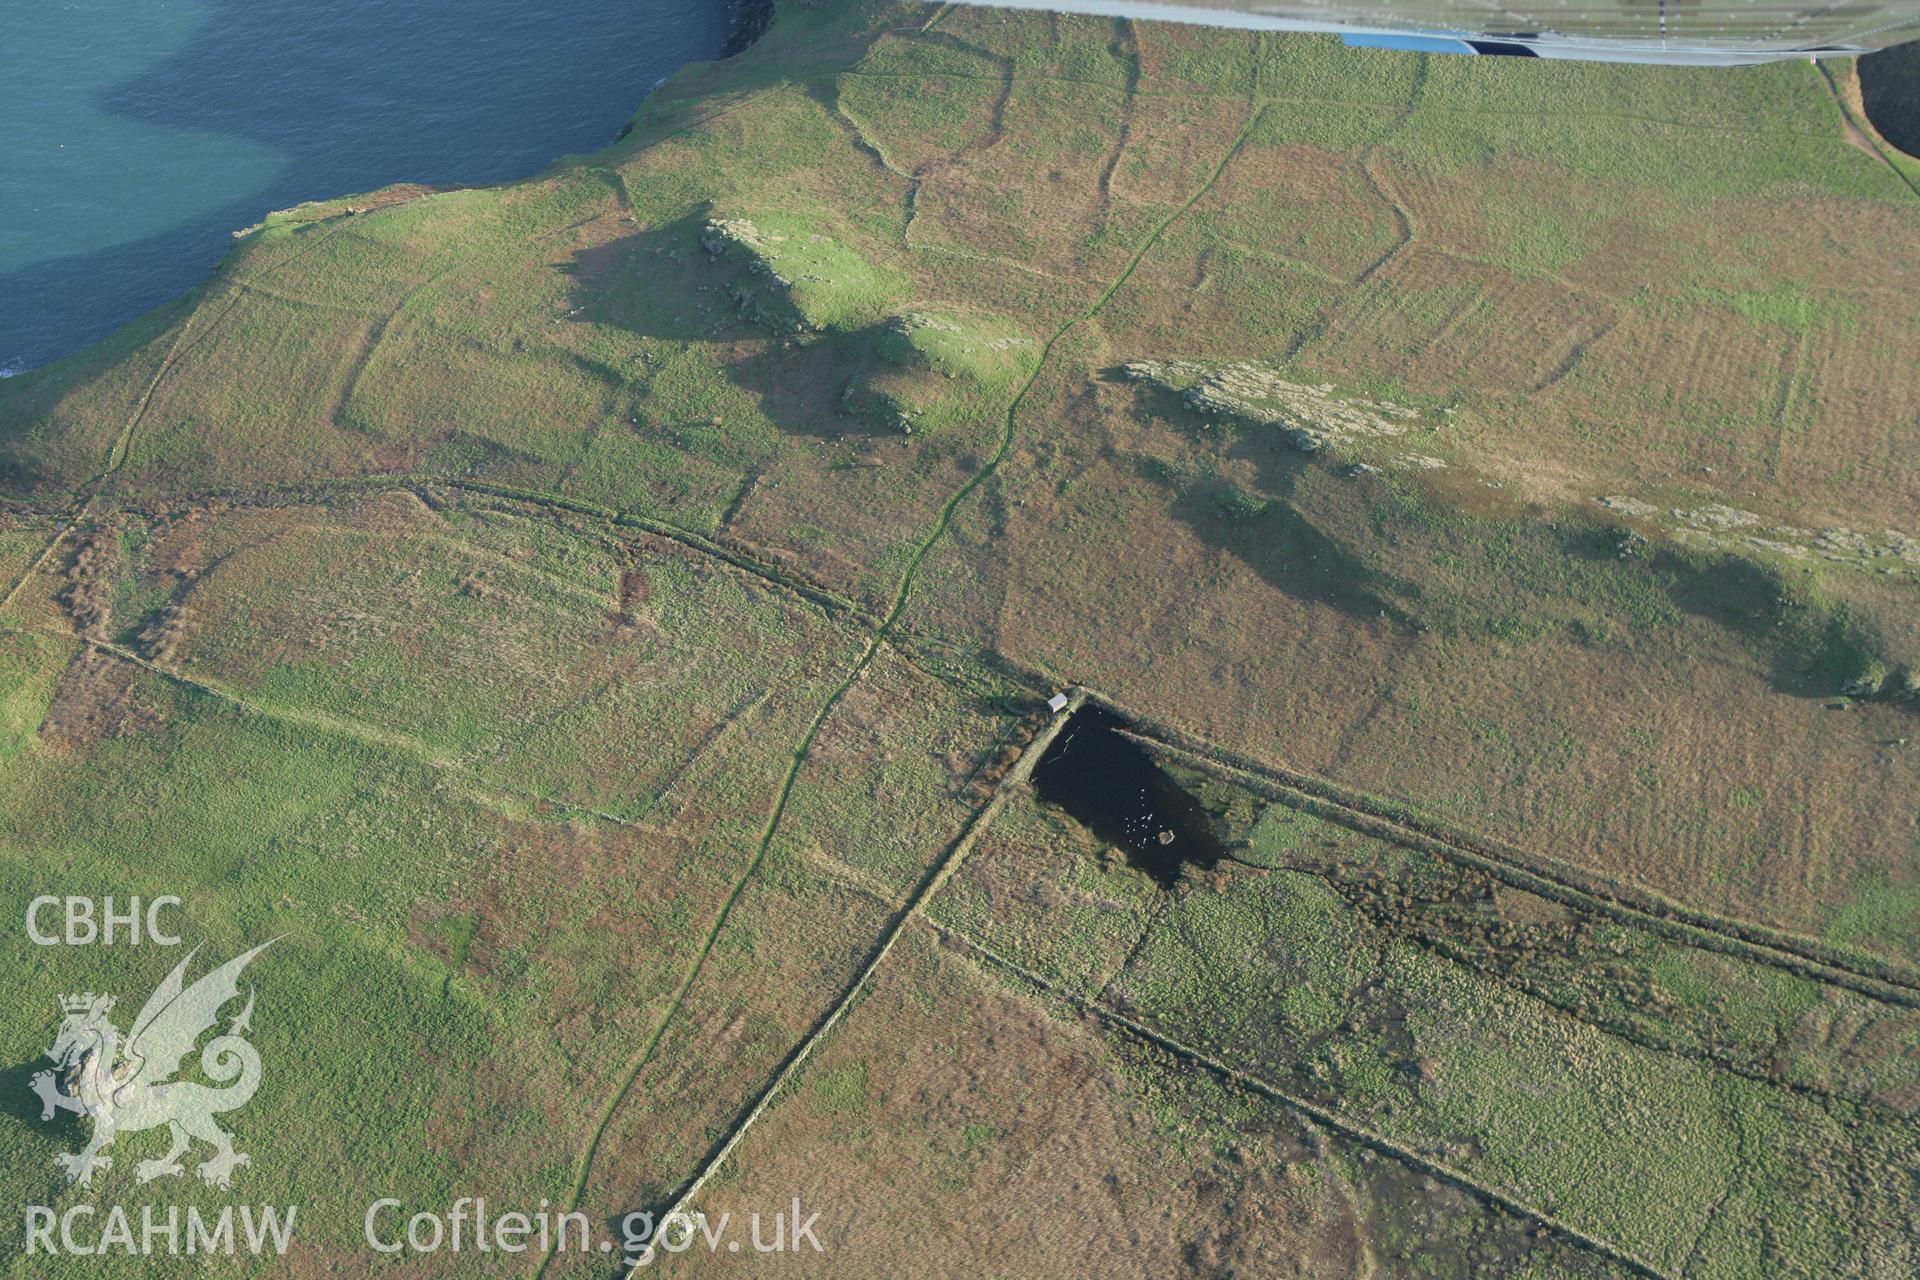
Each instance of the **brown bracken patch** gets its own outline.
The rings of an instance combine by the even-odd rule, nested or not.
[[[124,737],[147,730],[159,722],[159,713],[142,697],[138,685],[138,670],[134,665],[89,648],[75,657],[57,686],[40,731],[42,743],[59,752],[78,754],[100,740]]]

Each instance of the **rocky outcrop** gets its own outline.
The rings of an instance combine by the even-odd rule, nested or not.
[[[1018,335],[1002,321],[916,311],[891,316],[880,326],[875,345],[881,357],[899,366],[934,372],[950,377],[970,376],[986,381],[1007,373],[1006,353],[1034,347],[1033,339]]]
[[[1608,510],[1659,526],[1684,544],[1727,550],[1760,551],[1803,562],[1821,561],[1894,575],[1920,576],[1920,537],[1889,528],[1872,535],[1843,526],[1812,528],[1774,522],[1758,513],[1715,503],[1689,508],[1666,508],[1624,495],[1607,495],[1596,500]]]
[[[1409,431],[1420,414],[1417,409],[1335,394],[1331,385],[1312,386],[1289,381],[1269,367],[1248,361],[1216,366],[1184,361],[1133,362],[1122,367],[1122,376],[1173,391],[1194,411],[1278,429],[1303,451],[1314,453],[1363,440],[1398,437]],[[1421,458],[1419,465],[1434,465],[1440,460]]]
[[[870,324],[907,290],[904,278],[814,227],[807,219],[787,214],[769,214],[752,217],[714,216],[705,221],[700,244],[716,263],[733,269],[727,286],[743,317],[781,333],[808,335],[831,329],[851,329]]]

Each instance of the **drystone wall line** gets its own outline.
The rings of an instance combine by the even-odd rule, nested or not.
[[[1669,1280],[1657,1267],[1621,1246],[1584,1231],[1570,1223],[1437,1160],[1423,1156],[1378,1133],[1320,1105],[1286,1091],[1259,1076],[1232,1065],[1106,1005],[1073,992],[954,928],[929,920],[935,931],[1035,988],[1107,1024],[1208,1071],[1215,1076],[1289,1108],[1313,1124],[1352,1143],[1399,1162],[1467,1194],[1477,1200],[1533,1222],[1568,1243],[1613,1262],[1645,1280]]]
[[[1895,964],[1838,955],[1821,943],[1750,921],[1699,911],[1643,887],[1617,882],[1478,833],[1468,833],[1315,775],[1256,762],[1130,711],[1095,690],[1091,697],[1139,728],[1123,731],[1156,747],[1178,753],[1205,767],[1235,774],[1279,802],[1483,872],[1515,888],[1651,931],[1683,944],[1746,958],[1903,1007],[1920,1008],[1920,986]]]
[[[959,508],[994,474],[1012,449],[1020,410],[1045,369],[1051,352],[1068,332],[1094,318],[1127,281],[1169,229],[1211,191],[1257,125],[1264,109],[1257,97],[1249,102],[1247,120],[1200,187],[1152,229],[1121,271],[1091,305],[1062,322],[1043,345],[1030,372],[1007,404],[1001,438],[994,453],[951,495],[902,568],[890,605],[843,681],[825,700],[800,738],[754,853],[720,908],[703,944],[622,1084],[607,1103],[583,1156],[569,1208],[576,1211],[584,1196],[592,1164],[609,1126],[691,991],[742,893],[766,856],[779,829],[800,772],[823,725],[888,640],[889,633],[906,611],[917,574],[931,551],[945,537]],[[543,1277],[554,1255],[550,1252],[542,1258],[534,1277]]]
[[[1446,963],[1463,967],[1506,985],[1549,1010],[1552,1014],[1655,1053],[1744,1079],[1776,1092],[1792,1095],[1826,1108],[1860,1109],[1905,1121],[1907,1115],[1895,1106],[1868,1095],[1853,1096],[1810,1083],[1788,1079],[1742,1063],[1731,1055],[1695,1047],[1652,1033],[1626,1020],[1597,1015],[1570,1006],[1522,972],[1505,972],[1487,967],[1480,959],[1430,936],[1403,935],[1404,940]],[[1336,893],[1340,887],[1329,875],[1319,876]],[[1319,874],[1307,869],[1302,869],[1304,874]]]
[[[594,1161],[610,1127],[692,991],[745,890],[769,852],[811,748],[827,719],[865,672],[884,641],[878,629],[869,635],[862,651],[852,662],[845,677],[825,699],[792,749],[790,759],[767,818],[746,864],[732,883],[700,945],[675,988],[664,1011],[622,1075],[621,1083],[604,1105],[578,1166],[566,1211],[578,1211],[585,1196]],[[551,1250],[543,1256],[534,1276],[544,1276],[555,1255]]]
[[[818,1045],[832,1032],[890,955],[901,936],[962,865],[1010,792],[1029,779],[1032,769],[1072,714],[1078,710],[1082,699],[1074,698],[1037,734],[985,802],[975,810],[942,857],[928,870],[904,907],[878,939],[863,969],[844,987],[836,1000],[788,1055],[755,1100],[715,1144],[694,1174],[679,1187],[653,1219],[661,1228],[681,1214],[735,1150],[748,1131],[788,1085]],[[638,1270],[652,1260],[650,1251],[634,1263],[630,1270]]]
[[[680,526],[587,502],[545,492],[475,480],[440,477],[416,477],[416,483],[434,484],[591,517],[616,526],[635,529],[678,543],[754,575],[831,612],[847,613],[871,626],[878,625],[875,614],[849,598]]]
[[[202,490],[167,495],[170,503],[187,504],[217,501],[244,506],[324,505],[323,499],[335,494],[409,492],[438,511],[447,505],[436,489],[453,489],[538,509],[583,516],[615,529],[632,529],[669,541],[715,561],[729,571],[756,578],[784,594],[831,613],[844,613],[868,627],[879,626],[879,616],[871,609],[801,575],[783,570],[694,530],[663,521],[548,492],[434,474],[392,473],[378,475],[337,477],[288,484]],[[950,684],[953,679],[922,664],[908,640],[933,638],[896,626],[888,636],[889,648],[928,677]],[[1001,674],[1032,692],[1066,683],[1001,660],[994,664]],[[150,514],[155,508],[123,500],[107,504],[116,510]],[[37,561],[24,577],[31,577],[40,565]]]
[[[463,767],[454,760],[437,755],[420,740],[345,717],[315,712],[302,712],[253,700],[217,681],[153,661],[121,645],[51,628],[31,628],[0,625],[0,634],[42,635],[79,643],[93,651],[133,665],[166,682],[219,701],[253,717],[314,731],[356,743],[397,752],[426,767],[458,777],[483,789],[532,803],[545,815],[587,819],[623,827],[645,829],[652,825],[595,808],[567,803],[512,787]]]

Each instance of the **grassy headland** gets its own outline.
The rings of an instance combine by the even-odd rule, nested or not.
[[[284,932],[257,1020],[272,1084],[248,1117],[250,1197],[300,1200],[314,1269],[351,1253],[372,1196],[579,1205],[596,1220],[665,1200],[706,1164],[801,1045],[817,1050],[710,1184],[715,1206],[802,1184],[863,1198],[838,1274],[897,1274],[902,1239],[959,1241],[1045,1190],[1068,1216],[1023,1225],[1045,1275],[1089,1214],[1139,1232],[1115,1268],[1274,1271],[1273,1258],[1315,1258],[1319,1274],[1901,1274],[1916,1210],[1887,1154],[1918,1106],[1907,993],[1920,989],[1916,574],[1920,574],[1920,200],[1885,158],[1855,144],[1833,87],[1805,64],[1735,72],[1432,59],[1291,39],[971,8],[790,2],[750,51],[674,77],[612,147],[500,188],[346,196],[267,216],[198,291],[72,359],[0,385],[2,850],[15,891],[180,892],[200,933],[226,947]],[[971,826],[1039,723],[1041,694],[1092,685],[1186,743],[1214,806],[1257,864],[1164,895],[1014,791],[982,832]],[[24,989],[143,992],[170,959],[56,956],[6,940]],[[3,1131],[16,1200],[51,1194],[53,1140],[24,1117]],[[1325,829],[1248,781],[1278,778],[1412,835]],[[602,1257],[418,1259],[422,1274],[588,1274]],[[0,1026],[20,1063],[43,1047],[50,1009],[15,1005]],[[920,915],[906,909],[967,832],[967,862]],[[1559,889],[1551,899],[1440,855],[1452,848]],[[899,936],[869,988],[845,1003],[880,940]]]

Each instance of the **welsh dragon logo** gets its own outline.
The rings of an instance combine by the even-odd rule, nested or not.
[[[141,1183],[184,1172],[180,1159],[196,1138],[215,1150],[196,1170],[203,1181],[223,1189],[230,1187],[234,1171],[250,1162],[214,1118],[244,1105],[254,1094],[262,1077],[259,1054],[245,1038],[254,1004],[253,994],[223,1033],[208,1041],[198,1056],[201,1072],[224,1088],[175,1079],[203,1034],[215,1026],[221,1008],[239,995],[239,975],[272,941],[234,958],[188,986],[182,980],[194,953],[190,952],[149,997],[124,1038],[109,1018],[114,997],[89,994],[62,997],[64,1020],[48,1055],[58,1069],[38,1071],[29,1083],[43,1103],[42,1121],[51,1120],[57,1110],[76,1112],[92,1120],[92,1137],[81,1152],[57,1154],[56,1161],[72,1183],[89,1187],[94,1171],[111,1166],[111,1158],[101,1154],[119,1134],[168,1126],[172,1144],[164,1157],[140,1161],[135,1174]]]

